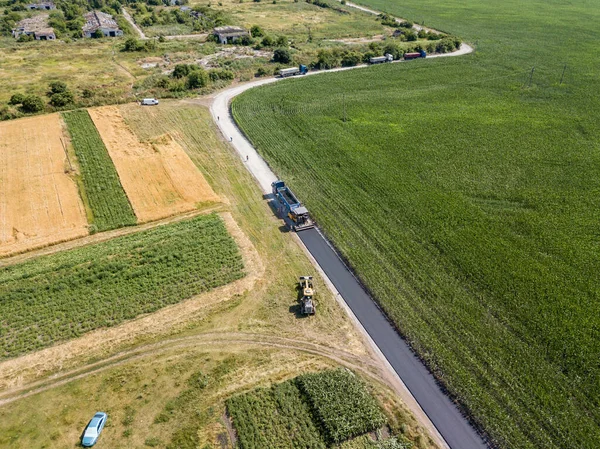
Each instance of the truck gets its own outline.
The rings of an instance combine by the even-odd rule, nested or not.
[[[308,212],[308,211],[285,184],[283,180],[278,180],[272,183],[272,192],[278,203],[278,211],[280,215],[288,218],[291,222],[290,226],[293,231],[297,232],[308,229],[313,228],[315,225]]]
[[[423,50],[418,51],[420,52],[416,52],[406,53],[404,55],[404,60],[410,60],[420,58],[426,58],[426,52]]]
[[[302,315],[314,315],[316,312],[316,307],[313,300],[314,292],[313,281],[312,283],[313,276],[300,276],[299,281],[299,287],[302,292],[301,303],[301,307],[300,311]]]
[[[392,62],[393,60],[393,55],[392,55],[388,53],[383,56],[373,57],[369,58],[369,63],[372,64],[377,64],[381,63]]]
[[[301,65],[298,67],[294,67],[290,68],[282,69],[279,70],[279,75],[283,78],[290,76],[301,75],[305,75],[308,71],[308,69],[306,65]]]
[[[141,101],[141,105],[158,105],[159,103],[159,101],[155,98],[146,98]]]

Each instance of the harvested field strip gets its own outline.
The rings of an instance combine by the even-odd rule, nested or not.
[[[242,259],[238,248],[218,215],[207,215],[118,238],[106,242],[40,258],[0,270],[0,358],[11,357],[75,337],[96,328],[112,326],[144,313],[148,313],[240,278],[244,276]]]
[[[77,190],[77,185],[69,176],[67,160],[61,140],[63,129],[58,114],[47,115],[4,122],[0,123],[0,257],[14,254],[87,235],[88,231],[85,211]]]
[[[99,134],[87,111],[79,110],[71,112],[63,113],[81,169],[82,179],[92,212],[94,231],[103,231],[136,224],[136,217],[126,196],[113,163]]]
[[[148,142],[141,142],[124,121],[118,108],[110,106],[88,110],[90,115],[104,142],[119,175],[120,180],[140,222],[150,221],[196,209],[198,203],[217,202],[221,200],[215,193],[180,145],[168,133]]]

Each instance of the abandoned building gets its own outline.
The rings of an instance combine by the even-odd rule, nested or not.
[[[53,1],[45,1],[37,3],[32,3],[25,6],[29,10],[52,10],[56,9],[56,7]]]
[[[221,44],[225,44],[230,43],[234,40],[245,36],[249,36],[249,33],[241,27],[233,26],[214,27],[213,33]]]
[[[45,14],[42,14],[34,17],[21,20],[12,31],[13,37],[17,39],[23,35],[31,36],[36,40],[56,40],[56,36],[53,28],[49,27],[48,24],[49,15]]]
[[[123,35],[123,31],[118,26],[112,15],[98,11],[94,11],[84,14],[85,23],[82,28],[84,37],[89,38],[93,37],[95,33],[99,30],[107,37],[117,37]]]

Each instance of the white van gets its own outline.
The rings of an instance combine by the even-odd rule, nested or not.
[[[141,105],[158,105],[159,103],[159,101],[157,99],[153,98],[146,98],[141,101]]]

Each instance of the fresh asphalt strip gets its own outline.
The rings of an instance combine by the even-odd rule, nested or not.
[[[412,351],[390,323],[371,297],[367,293],[317,229],[311,229],[298,232],[298,236],[313,256],[396,372],[447,443],[451,449],[484,449],[488,447],[467,420],[438,385],[432,375]]]

